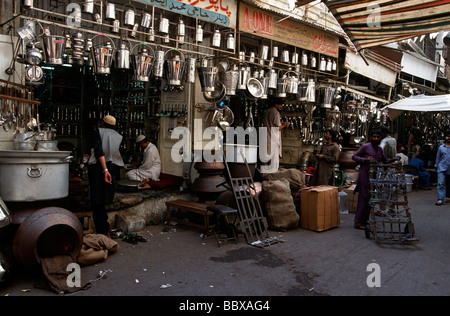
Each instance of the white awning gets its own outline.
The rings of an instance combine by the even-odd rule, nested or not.
[[[389,110],[389,117],[393,120],[400,116],[403,112],[407,111],[426,112],[450,112],[450,95],[427,96],[423,95],[419,95],[404,99],[403,99],[383,108]]]

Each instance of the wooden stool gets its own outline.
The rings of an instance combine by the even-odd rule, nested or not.
[[[93,223],[93,212],[91,211],[73,211],[73,214],[77,216],[77,218],[82,219],[83,219],[87,218],[88,224],[88,228],[86,229],[85,230],[83,226],[83,233],[86,234],[90,234],[95,233],[95,231]]]

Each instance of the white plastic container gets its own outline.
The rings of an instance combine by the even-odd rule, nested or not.
[[[348,194],[342,191],[338,193],[339,201],[339,210],[340,214],[345,215],[349,214],[348,201]]]

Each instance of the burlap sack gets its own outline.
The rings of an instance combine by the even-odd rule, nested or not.
[[[264,179],[270,181],[281,179],[283,178],[288,180],[291,190],[296,191],[297,191],[304,188],[305,186],[305,174],[299,170],[297,169],[279,169],[277,172],[269,174],[265,174]]]
[[[263,181],[262,200],[265,207],[266,215],[269,227],[276,230],[285,230],[298,227],[300,218],[296,210],[291,193],[289,181],[285,179],[279,179],[281,180],[267,181]]]

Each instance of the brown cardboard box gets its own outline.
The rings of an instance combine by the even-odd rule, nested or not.
[[[301,227],[307,229],[315,231],[322,231],[339,226],[340,222],[339,205],[338,188],[330,186],[316,186],[318,187],[313,187],[303,190],[301,194]]]
[[[356,184],[354,184],[347,188],[343,188],[343,190],[348,196],[348,203],[349,213],[355,214],[358,200],[359,193],[355,192],[356,186]]]

